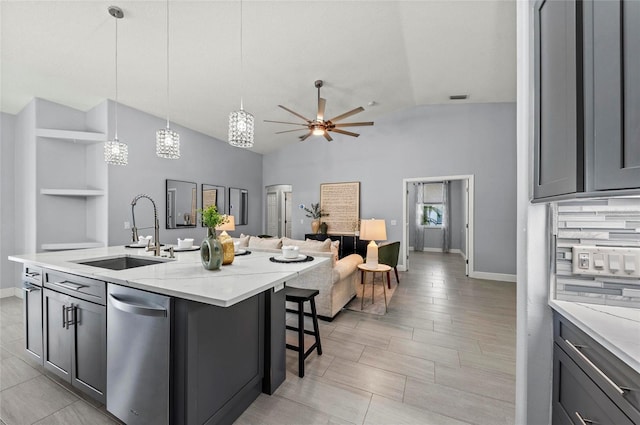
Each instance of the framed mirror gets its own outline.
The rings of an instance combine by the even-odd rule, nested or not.
[[[246,225],[248,222],[248,191],[245,189],[233,188],[229,188],[228,205],[228,215],[234,215],[235,225]]]
[[[167,210],[166,219],[166,228],[171,229],[196,227],[197,217],[197,183],[175,180],[166,179],[166,206]]]
[[[202,209],[205,209],[211,205],[216,205],[218,212],[223,213],[225,212],[225,187],[221,186],[206,184],[201,184],[201,195]],[[203,224],[201,224],[202,227],[207,227]]]

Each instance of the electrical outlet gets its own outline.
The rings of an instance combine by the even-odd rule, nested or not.
[[[578,245],[572,247],[572,269],[574,274],[579,274],[595,276],[601,275],[606,276],[633,277],[637,278],[640,277],[640,248],[631,247],[589,246]]]
[[[393,226],[397,225],[397,221],[396,220],[392,220],[391,219],[390,224]]]
[[[131,227],[130,222],[126,221],[124,223],[124,229],[130,229]]]

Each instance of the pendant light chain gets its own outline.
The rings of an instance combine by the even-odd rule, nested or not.
[[[170,82],[169,74],[170,70],[169,69],[169,62],[170,64],[169,55],[169,49],[170,51],[169,45],[170,41],[169,32],[170,27],[169,26],[169,0],[167,0],[166,5],[166,44],[167,48],[166,61],[166,96],[167,118],[167,129],[171,128],[170,127],[169,114],[170,116],[169,108],[170,110],[170,97],[169,80]]]
[[[244,87],[243,56],[243,2],[244,1],[240,0],[240,55],[241,75],[240,73],[241,79],[240,83],[241,101],[241,105],[240,109],[243,110],[243,97]]]
[[[114,140],[117,141],[118,139],[118,17],[115,20],[115,133]]]

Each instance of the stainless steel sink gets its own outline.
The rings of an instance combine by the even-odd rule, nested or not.
[[[115,257],[96,259],[76,261],[76,263],[90,266],[114,270],[122,270],[145,266],[157,264],[166,262],[171,260],[154,258],[146,258],[127,256],[119,256]]]

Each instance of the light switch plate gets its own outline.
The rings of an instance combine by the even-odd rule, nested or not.
[[[597,276],[610,276],[640,278],[640,248],[626,247],[617,247],[577,245],[572,247],[572,272],[575,274]]]

